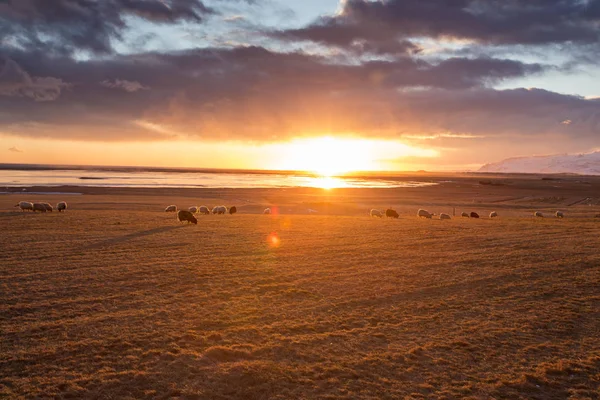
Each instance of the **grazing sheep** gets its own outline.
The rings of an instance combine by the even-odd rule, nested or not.
[[[188,208],[188,211],[192,213],[193,214],[194,214],[198,212],[198,207],[196,206],[192,206]]]
[[[53,212],[53,206],[48,203],[41,203],[45,208],[47,212]]]
[[[423,209],[419,209],[417,214],[419,218],[420,217],[424,217],[430,219],[432,218],[433,214]]]
[[[270,208],[266,208],[263,212],[263,214],[271,214],[271,210]]]
[[[33,207],[32,211],[34,212],[38,211],[43,212],[45,213],[47,210],[43,203],[33,203]]]
[[[165,208],[165,212],[177,212],[177,206],[175,205],[169,205],[169,206]]]
[[[444,213],[440,213],[440,220],[450,220],[451,218],[452,217],[448,214]]]
[[[492,211],[489,215],[489,218],[493,218],[498,217],[498,215],[496,211]]]
[[[557,219],[558,218],[564,218],[564,213],[560,211],[556,211],[555,215]]]
[[[232,215],[236,213],[237,211],[237,207],[235,206],[233,206],[229,208],[229,212],[231,216]]]
[[[541,213],[543,212],[536,211],[534,214],[535,217],[539,217],[542,218],[545,216]]]
[[[210,211],[208,207],[206,206],[200,206],[198,212],[202,214],[206,215],[210,214]]]
[[[469,218],[469,214],[465,212],[462,212],[461,217],[464,217]]]
[[[65,211],[67,208],[67,203],[63,201],[58,203],[56,207],[59,213],[60,212]]]
[[[375,209],[371,209],[370,212],[370,216],[373,217],[377,217],[382,218],[383,216],[382,212],[379,210]]]
[[[180,222],[186,222],[190,223],[197,224],[197,220],[193,214],[191,212],[183,210],[179,210],[177,214],[177,217]]]
[[[470,215],[471,218],[480,218],[478,214],[475,212],[471,212]]]
[[[28,210],[33,211],[33,203],[24,201],[22,201],[15,205],[15,207],[19,207],[22,211]]]
[[[215,206],[212,210],[212,214],[217,214],[221,215],[222,214],[226,214],[227,212],[227,208],[224,206]]]
[[[385,213],[386,217],[391,218],[399,218],[399,216],[398,212],[390,208],[391,209],[387,209]]]

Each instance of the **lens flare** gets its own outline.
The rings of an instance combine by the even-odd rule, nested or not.
[[[267,238],[267,240],[268,244],[272,247],[279,247],[281,243],[281,241],[277,233],[276,232],[272,232]]]

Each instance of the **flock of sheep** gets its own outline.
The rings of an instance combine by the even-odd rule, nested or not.
[[[179,221],[197,224],[197,220],[194,214],[204,214],[202,215],[215,214],[222,215],[228,213],[232,215],[237,212],[237,206],[231,206],[229,209],[225,206],[216,206],[210,209],[206,206],[192,206],[185,210],[178,210],[177,205],[170,205],[165,208],[165,212],[176,212]],[[35,202],[22,201],[14,206],[19,207],[22,211],[43,212],[52,212],[54,208],[52,205],[46,202],[41,203]],[[384,216],[391,218],[399,218],[398,212],[393,209],[389,208],[384,211],[373,209],[370,210],[370,216],[382,218]],[[435,214],[423,209],[419,209],[416,216],[431,219]],[[473,218],[481,218],[476,212],[462,212],[460,217]],[[56,204],[56,209],[61,212],[67,209],[67,203],[63,201]],[[449,214],[443,213],[439,213],[439,220],[449,220],[452,218]],[[560,211],[556,211],[554,215],[557,218],[564,218],[564,213]],[[534,211],[534,217],[543,218],[544,214],[539,211]],[[498,217],[497,211],[491,211],[488,218],[494,218]],[[266,208],[262,214],[271,214],[272,212],[270,208]]]
[[[177,212],[177,219],[181,222],[186,222],[190,223],[197,224],[197,219],[194,214],[200,214],[207,215],[211,214],[223,215],[228,213],[228,211],[231,216],[237,212],[237,207],[232,205],[229,209],[225,206],[216,206],[210,209],[206,206],[192,206],[187,209],[189,210],[178,210],[177,205],[170,205],[165,208],[165,212]],[[270,214],[270,208],[269,211]]]
[[[53,206],[46,202],[41,203],[35,202],[21,201],[14,207],[19,207],[22,211],[43,212],[53,212]],[[67,202],[62,201],[56,204],[56,209],[60,212],[67,210]]]
[[[394,210],[390,208],[383,212],[381,210],[373,209],[370,210],[370,217],[377,217],[381,218],[385,215],[387,217],[397,218],[399,217],[398,213]],[[437,214],[435,214],[423,209],[419,209],[416,216],[430,219]],[[479,214],[475,212],[462,212],[460,217],[473,218],[480,218]],[[452,219],[451,215],[444,213],[439,213],[439,220],[448,220]],[[495,211],[491,211],[488,218],[492,219],[498,217],[498,213]],[[564,218],[564,213],[560,211],[556,211],[555,216],[557,218]],[[538,217],[543,218],[544,214],[539,211],[534,212],[534,217]]]

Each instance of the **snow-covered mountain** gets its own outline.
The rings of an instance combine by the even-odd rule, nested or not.
[[[600,175],[600,151],[591,153],[570,155],[566,154],[556,155],[510,158],[496,163],[486,164],[479,169],[480,172],[520,173],[571,173],[589,175]]]

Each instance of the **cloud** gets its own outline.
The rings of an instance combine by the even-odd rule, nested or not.
[[[230,15],[232,16],[225,17],[223,20],[226,22],[233,22],[244,21],[247,19],[242,15]]]
[[[9,53],[13,75],[20,76],[26,69],[30,78],[10,79],[19,85],[5,86],[2,92],[21,96],[23,100],[17,102],[0,97],[0,125],[32,135],[45,130],[49,126],[98,126],[132,132],[131,121],[142,120],[195,136],[265,139],[275,134],[282,138],[328,128],[338,131],[348,130],[372,135],[378,130],[391,132],[418,119],[410,115],[404,123],[397,118],[421,92],[435,100],[440,95],[432,89],[452,92],[487,87],[489,83],[542,71],[545,66],[504,59],[482,58],[478,59],[456,58],[431,62],[406,58],[387,61],[369,61],[357,64],[333,64],[326,58],[297,52],[279,53],[259,47],[238,47],[234,48],[212,48],[166,53],[153,52],[76,61],[69,57],[48,56],[42,53],[13,51]],[[30,103],[32,88],[55,100],[50,103]],[[134,140],[151,140],[156,138],[138,126],[139,132],[128,138]],[[59,92],[67,78],[75,83],[67,91]],[[447,107],[451,107],[462,94],[450,94]],[[58,129],[57,135],[69,136],[74,129]],[[30,76],[51,76],[55,78],[34,79]],[[419,112],[425,117],[432,112],[425,109]],[[107,140],[118,137],[105,133]],[[29,87],[30,92],[23,92],[21,87]],[[100,139],[89,131],[93,139]]]
[[[167,53],[153,52],[76,61],[69,57],[48,56],[41,53],[10,51],[10,59],[30,76],[52,76],[60,82],[70,80],[77,83],[50,102],[35,102],[28,96],[0,97],[0,128],[14,135],[100,141],[148,141],[182,137],[201,140],[226,140],[231,139],[265,141],[284,140],[299,136],[346,133],[369,137],[415,140],[415,135],[436,137],[436,145],[450,147],[466,140],[488,143],[504,136],[514,143],[523,138],[539,138],[549,134],[579,147],[593,142],[600,130],[600,101],[535,89],[495,90],[488,83],[544,71],[543,65],[493,58],[454,58],[429,62],[406,57],[385,61],[369,61],[351,64],[335,64],[328,58],[297,52],[280,53],[257,47],[199,49]],[[567,130],[555,119],[558,114],[577,121],[577,130]]]
[[[69,54],[82,50],[100,54],[113,53],[113,41],[122,37],[123,32],[128,25],[128,17],[138,18],[152,23],[173,24],[182,21],[200,22],[215,11],[199,0],[107,0],[97,1],[83,0],[61,1],[33,0],[17,0],[6,3],[0,3],[0,37],[13,37],[17,48],[37,49],[52,53]]]
[[[586,45],[597,43],[600,38],[600,1],[560,0],[533,1],[527,0],[452,0],[383,0],[379,1],[357,0],[347,0],[342,5],[341,12],[334,16],[322,17],[309,26],[272,32],[272,36],[287,40],[305,40],[350,49],[358,42],[365,43],[367,48],[390,49],[423,38],[469,41],[488,46],[519,45],[542,45],[555,44]]]
[[[16,147],[12,147],[8,149],[8,151],[16,153],[21,153],[25,152],[21,150]]]
[[[0,96],[9,96],[26,97],[40,102],[56,100],[60,96],[62,89],[70,85],[60,79],[53,77],[32,77],[13,60],[9,59],[0,60]]]
[[[139,91],[140,90],[148,90],[149,88],[143,85],[136,81],[132,81],[116,79],[112,81],[110,80],[105,80],[100,83],[102,86],[110,88],[118,88],[130,93]]]

